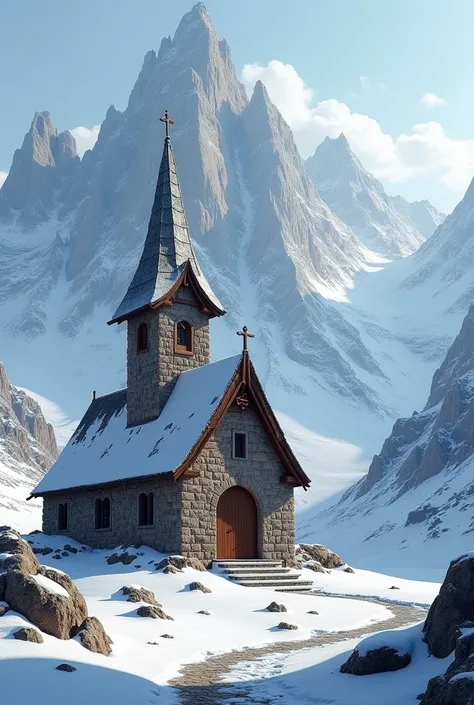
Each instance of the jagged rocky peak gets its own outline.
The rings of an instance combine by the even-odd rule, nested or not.
[[[25,463],[32,466],[32,472],[39,476],[46,471],[58,456],[58,450],[53,428],[45,419],[39,404],[23,391],[18,389],[9,382],[4,365],[0,361],[0,463],[9,466],[16,462]],[[0,486],[2,477],[0,472]]]
[[[353,229],[360,239],[370,248],[390,258],[402,257],[412,253],[418,248],[425,238],[432,234],[443,218],[432,206],[428,208],[409,203],[401,197],[391,197],[386,193],[382,184],[364,168],[357,156],[353,152],[345,135],[341,134],[338,138],[326,138],[317,148],[313,156],[306,160],[306,168],[321,197],[338,216]]]
[[[35,114],[30,128],[23,141],[22,147],[15,151],[8,176],[0,192],[0,221],[8,222],[18,217],[20,225],[27,229],[32,229],[49,217],[57,202],[61,201],[70,185],[71,179],[80,162],[77,152],[74,138],[69,131],[58,133],[52,122],[49,112],[40,112]]]
[[[421,413],[414,412],[411,417],[399,419],[395,422],[391,435],[385,441],[380,454],[374,457],[367,476],[357,484],[356,497],[366,494],[383,479],[390,481],[400,495],[450,467],[454,468],[458,466],[474,453],[474,305],[471,304],[460,331],[448,351],[444,361],[433,377],[430,394],[426,405]]]

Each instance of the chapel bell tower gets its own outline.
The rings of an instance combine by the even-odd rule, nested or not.
[[[143,250],[137,269],[124,297],[109,324],[127,321],[127,421],[129,426],[147,422],[159,416],[170,395],[179,373],[210,363],[210,338],[209,319],[224,315],[225,311],[202,273],[192,247],[170,136],[170,126],[175,122],[166,114],[159,119],[165,124],[165,140],[153,205]]]

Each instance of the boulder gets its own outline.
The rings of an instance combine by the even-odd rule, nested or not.
[[[287,612],[287,609],[285,605],[280,603],[280,604],[274,601],[273,601],[267,606],[266,610],[270,612]]]
[[[307,563],[305,563],[304,567],[314,571],[314,572],[321,573],[329,573],[330,571],[323,567],[321,563],[315,560],[311,560]]]
[[[126,552],[120,554],[116,553],[111,554],[107,559],[107,565],[113,565],[118,563],[122,563],[124,565],[130,565],[137,558],[137,554],[133,554]]]
[[[474,622],[474,553],[459,557],[451,562],[439,593],[430,607],[424,626],[424,638],[432,654],[439,658],[446,658],[455,648],[457,639],[461,634],[461,627],[467,622]]]
[[[4,602],[0,602],[0,617],[4,615],[8,612],[9,608],[9,606],[8,604]]]
[[[164,574],[176,574],[178,571],[175,567],[171,565],[166,565],[162,572]]]
[[[170,634],[166,633],[161,635],[161,638],[170,639],[174,639],[174,636]]]
[[[122,586],[122,594],[128,596],[127,601],[135,603],[140,602],[144,602],[148,604],[157,606],[161,608],[161,604],[157,602],[153,592],[143,587],[135,586]]]
[[[297,630],[299,626],[285,622],[280,622],[278,625],[278,629],[283,630]]]
[[[354,574],[355,572],[353,568],[349,566],[347,566],[344,568],[344,572],[351,574]]]
[[[349,658],[340,668],[340,672],[360,676],[399,670],[407,666],[411,661],[411,654],[399,652],[396,648],[388,646],[382,646],[378,648],[361,652],[359,652],[356,648]]]
[[[188,585],[188,589],[191,591],[196,591],[198,590],[204,593],[211,593],[212,591],[201,583],[197,581],[194,581]]]
[[[158,563],[156,565],[156,570],[162,570],[170,566],[178,570],[182,570],[186,567],[193,568],[200,571],[206,571],[204,564],[198,559],[192,557],[174,556],[167,556]]]
[[[138,608],[137,613],[138,617],[147,617],[157,619],[169,620],[173,621],[173,618],[165,613],[161,607],[153,605],[145,605]]]
[[[8,528],[0,532],[0,553],[12,554],[0,561],[0,572],[6,572],[16,570],[26,574],[38,574],[40,565],[31,547],[27,542],[23,540],[20,534],[12,529]]]
[[[211,613],[209,611],[205,610],[201,610],[196,614],[203,614],[201,615],[211,616]]]
[[[68,544],[65,544],[63,548],[64,551],[68,551],[70,553],[77,554],[78,550],[78,549]]]
[[[308,614],[316,615],[320,615],[318,614],[320,613],[315,610],[312,610],[308,611]]]
[[[22,628],[16,631],[13,635],[15,639],[40,644],[44,642],[43,637],[39,631],[33,628],[25,627],[27,628]]]
[[[61,663],[63,664],[59,664],[56,668],[56,670],[67,672],[73,672],[77,670],[77,668],[67,663]]]
[[[44,556],[48,555],[54,551],[51,547],[33,547],[33,553],[36,555],[44,555]]]
[[[320,563],[323,568],[331,569],[343,566],[345,563],[338,555],[325,546],[317,544],[310,545],[300,544],[297,548],[297,554],[303,553],[309,555],[311,559]]]
[[[74,631],[84,620],[87,615],[87,607],[84,599],[73,585],[68,597],[48,589],[36,581],[33,576],[25,575],[18,571],[11,571],[6,574],[5,599],[11,609],[20,613],[45,633],[50,634],[60,639],[69,639]],[[67,582],[71,580],[67,576],[45,568],[46,576],[61,585],[57,576],[62,576],[60,580],[68,593]]]
[[[91,652],[98,653],[107,656],[111,653],[112,649],[111,646],[113,642],[106,633],[102,624],[96,617],[87,617],[80,626],[77,634],[82,645]]]
[[[67,591],[73,604],[73,608],[77,615],[83,615],[83,620],[88,614],[87,605],[84,598],[68,575],[59,570],[45,566],[40,566],[40,573],[45,577],[55,582]]]
[[[457,639],[455,650],[455,658],[443,675],[431,679],[428,684],[426,692],[421,699],[422,705],[464,705],[474,705],[474,630],[472,626]]]

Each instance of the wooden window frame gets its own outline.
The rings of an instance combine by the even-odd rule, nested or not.
[[[184,320],[180,320],[175,323],[174,330],[174,354],[185,355],[190,356],[194,354],[194,328],[188,321]],[[189,326],[190,342],[190,349],[183,347],[178,344],[178,325],[181,323],[185,323]]]
[[[107,531],[112,529],[112,503],[110,497],[106,496],[107,497],[97,497],[94,502],[95,526],[95,531]],[[103,506],[106,499],[109,503],[109,519],[108,526],[103,526],[104,513]],[[97,510],[98,502],[100,502],[100,520],[98,523],[98,514]],[[96,525],[100,522],[100,526]]]
[[[57,527],[58,532],[67,532],[69,524],[69,514],[68,501],[62,502],[58,504],[58,516]],[[61,520],[64,516],[61,516],[61,507],[65,515],[65,521],[65,526],[60,526]]]
[[[155,523],[155,495],[153,491],[149,492],[143,492],[139,493],[138,500],[138,528],[150,528],[154,527]],[[146,498],[146,515],[147,523],[141,523],[141,511],[140,504],[142,495]],[[151,507],[152,519],[149,523],[150,515],[150,506]]]
[[[248,437],[248,431],[232,430],[232,459],[235,460],[244,461],[248,460],[249,456]],[[241,435],[245,437],[245,456],[243,457],[236,455],[235,450],[236,450],[235,445],[235,439],[236,435]]]
[[[143,320],[137,327],[136,342],[136,351],[138,355],[144,354],[149,351],[149,328],[148,324]],[[147,343],[146,348],[141,349],[139,346],[140,340],[140,336],[139,332],[143,325],[146,327],[146,341]]]

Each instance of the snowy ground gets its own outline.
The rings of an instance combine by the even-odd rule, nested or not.
[[[421,640],[421,626],[416,626],[400,631],[400,643],[407,643],[412,653],[412,663],[404,669],[396,672],[359,677],[340,673],[339,669],[360,641],[356,639],[313,649],[307,649],[291,654],[274,654],[253,662],[241,663],[225,679],[232,686],[229,690],[233,697],[238,697],[240,691],[245,691],[245,702],[300,705],[382,705],[415,705],[418,701],[415,696],[425,691],[428,680],[446,670],[451,659],[429,658],[426,647]]]
[[[289,608],[284,620],[299,625],[298,632],[286,632],[275,629],[283,615],[266,612],[265,608],[277,595],[269,590],[242,588],[215,575],[187,569],[182,573],[166,575],[149,570],[149,562],[161,558],[160,554],[142,546],[131,566],[107,565],[105,558],[112,552],[88,550],[56,560],[50,556],[39,556],[44,564],[63,570],[70,575],[86,598],[90,615],[98,616],[114,643],[112,656],[108,657],[92,654],[74,640],[64,642],[44,634],[45,643],[40,645],[15,641],[11,633],[26,622],[20,615],[10,612],[0,619],[0,682],[2,686],[2,705],[62,705],[66,688],[69,705],[94,705],[101,702],[106,687],[107,700],[117,705],[165,704],[177,702],[175,692],[165,684],[184,663],[200,661],[211,655],[245,647],[306,638],[312,635],[367,626],[367,633],[376,629],[376,624],[389,616],[388,608],[370,603],[338,598],[286,594],[277,596]],[[329,575],[311,574],[319,587],[333,592],[385,594],[390,584],[405,583],[395,597],[408,601],[430,602],[435,590],[433,585],[414,584],[391,577],[356,571],[354,575],[334,571]],[[347,641],[335,651],[320,649],[314,654],[307,652],[285,659],[281,672],[299,683],[303,699],[290,702],[303,702],[309,669],[334,670],[334,656],[350,649]],[[153,590],[166,613],[175,618],[173,622],[136,617],[136,605],[127,602],[120,592],[124,584],[140,585]],[[35,544],[62,548],[66,542],[81,547],[63,537],[46,537],[39,534],[26,537]],[[212,590],[211,594],[189,591],[185,587],[194,580],[199,580]],[[55,671],[55,666],[64,661],[74,664],[78,670],[72,674]],[[254,673],[254,678],[275,672],[276,665],[270,658],[262,670]],[[210,611],[210,617],[197,613],[204,609]],[[249,677],[245,670],[235,678]],[[320,615],[309,615],[308,610],[317,610]],[[173,635],[174,639],[162,638],[165,633]],[[273,677],[273,687],[279,687]]]

